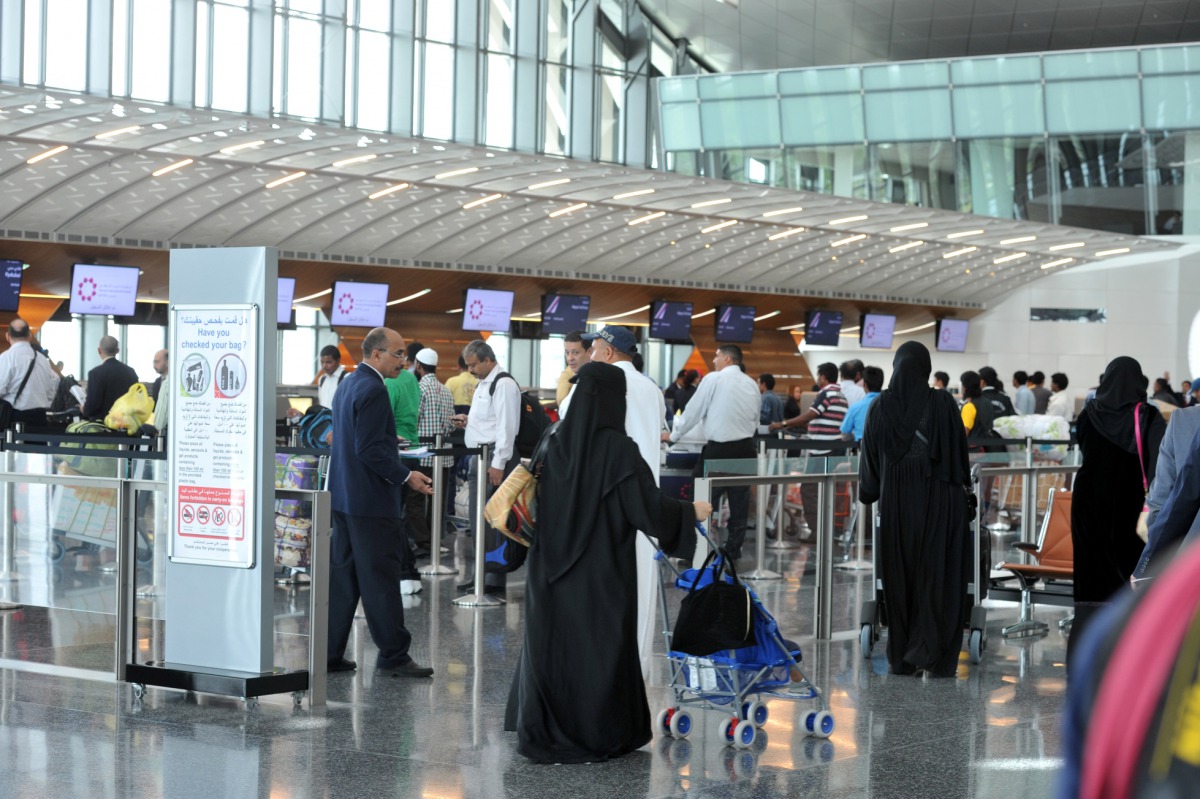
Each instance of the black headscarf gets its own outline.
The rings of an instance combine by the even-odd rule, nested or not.
[[[932,368],[930,354],[927,348],[919,342],[909,341],[899,347],[893,360],[893,373],[887,389],[883,391],[878,399],[887,422],[885,431],[872,431],[887,436],[881,447],[889,460],[898,461],[907,453],[933,391],[928,384]]]
[[[597,520],[602,502],[624,479],[633,474],[640,457],[636,446],[625,432],[626,400],[626,381],[624,371],[614,366],[598,362],[589,362],[581,367],[573,381],[575,385],[569,412],[550,439],[538,484],[538,516],[553,521],[540,527],[535,543],[550,582],[554,582],[572,568],[588,546],[589,520]]]
[[[1131,453],[1137,453],[1134,408],[1139,403],[1143,403],[1140,413],[1144,434],[1148,428],[1151,415],[1157,415],[1157,410],[1146,404],[1147,397],[1143,373],[1138,361],[1132,357],[1120,356],[1110,361],[1103,375],[1095,397],[1086,408],[1097,431],[1111,443]]]

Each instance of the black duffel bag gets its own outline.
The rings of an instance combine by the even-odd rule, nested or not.
[[[753,621],[753,599],[749,590],[738,581],[733,562],[722,548],[709,554],[694,580],[687,596],[683,599],[671,640],[670,648],[675,651],[696,656],[706,656],[722,651],[754,645],[757,641]],[[719,551],[720,559],[711,568],[712,583],[696,588],[704,574],[709,573],[714,557]]]

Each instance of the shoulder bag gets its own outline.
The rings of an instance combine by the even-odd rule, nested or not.
[[[697,572],[687,596],[683,598],[669,646],[671,650],[695,656],[708,656],[721,651],[751,646],[757,643],[754,624],[753,598],[748,588],[739,582],[733,562],[722,548],[710,552],[703,565]],[[711,575],[711,582],[703,587],[697,587],[705,575]],[[712,559],[719,553],[721,559],[714,564]]]
[[[484,511],[484,517],[487,523],[507,537],[525,546],[530,546],[533,542],[536,526],[536,489],[549,442],[557,428],[556,423],[547,428],[539,440],[527,467],[523,464],[516,466],[487,502]]]
[[[30,378],[36,363],[38,353],[36,350],[25,375],[11,403],[6,400],[0,399],[0,431],[7,430],[12,427],[15,402],[19,400]]]

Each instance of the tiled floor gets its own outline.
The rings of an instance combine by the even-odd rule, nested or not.
[[[769,550],[767,566],[783,572],[785,579],[755,585],[787,636],[800,641],[810,678],[824,689],[837,723],[829,740],[811,739],[798,730],[810,703],[769,700],[770,717],[751,749],[724,747],[716,736],[719,712],[699,713],[695,731],[684,741],[659,736],[644,750],[610,763],[579,766],[532,765],[515,752],[515,736],[502,731],[503,711],[519,643],[523,587],[513,579],[504,608],[469,609],[452,606],[456,576],[430,581],[405,611],[417,661],[436,667],[432,681],[378,677],[370,668],[329,677],[329,706],[322,710],[294,709],[290,697],[265,698],[258,709],[247,710],[236,699],[152,689],[141,704],[106,674],[114,657],[111,576],[58,573],[47,583],[57,609],[34,607],[0,613],[0,797],[441,797],[875,797],[936,798],[1049,796],[1060,760],[1060,707],[1065,687],[1064,639],[1053,623],[1048,638],[1005,643],[998,630],[1016,616],[1015,604],[997,604],[989,610],[989,646],[980,665],[969,664],[964,653],[957,680],[934,680],[888,675],[880,644],[864,659],[855,630],[860,602],[870,594],[869,577],[863,571],[835,573],[835,628],[844,632],[844,641],[813,643],[811,549]],[[296,667],[304,661],[306,587],[278,587],[277,660]],[[671,700],[665,660],[647,687],[653,713]],[[375,656],[364,624],[359,623],[349,656],[369,666]],[[162,628],[146,621],[138,638],[143,657],[155,650]],[[1051,622],[1063,617],[1061,608],[1038,607],[1037,616]]]

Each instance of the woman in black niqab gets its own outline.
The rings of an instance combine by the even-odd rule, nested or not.
[[[1136,531],[1138,517],[1145,502],[1144,482],[1153,480],[1159,446],[1167,425],[1156,407],[1147,402],[1146,381],[1138,361],[1128,356],[1115,358],[1106,368],[1094,400],[1087,403],[1077,419],[1076,430],[1082,460],[1073,484],[1071,530],[1074,555],[1074,580],[1075,617],[1069,642],[1078,640],[1090,619],[1119,589],[1128,584],[1144,546]]]
[[[605,760],[640,748],[651,740],[651,723],[636,640],[637,600],[635,538],[638,530],[653,532],[664,552],[689,559],[696,548],[695,520],[709,513],[707,503],[692,503],[663,496],[633,441],[625,433],[625,376],[617,367],[593,361],[579,369],[569,414],[550,438],[539,482],[536,533],[526,561],[525,620],[521,655],[508,703],[504,729],[518,732],[518,752],[539,763],[575,763]]]
[[[888,626],[887,655],[893,674],[924,672],[940,678],[955,675],[964,622],[969,606],[966,590],[972,553],[968,507],[969,471],[966,438],[955,401],[949,393],[928,387],[931,366],[929,350],[918,342],[907,342],[898,349],[889,386],[869,409],[860,458],[860,500],[865,503],[880,503],[879,558]]]

